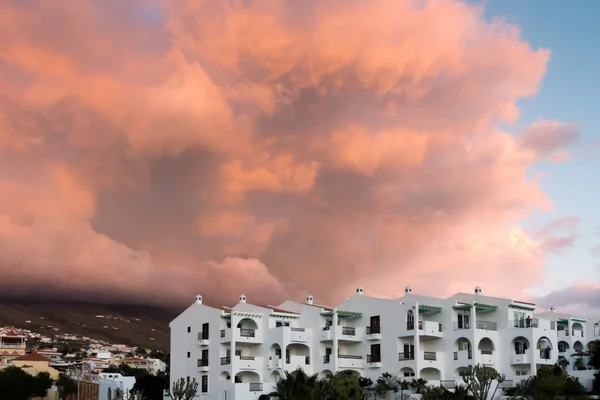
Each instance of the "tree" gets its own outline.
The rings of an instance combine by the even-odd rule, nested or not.
[[[362,400],[362,393],[358,377],[354,375],[349,371],[343,371],[337,373],[328,379],[330,384],[323,394],[327,398],[351,400]]]
[[[596,340],[591,343],[589,347],[590,355],[590,365],[591,365],[593,369],[600,369],[600,340]]]
[[[420,394],[427,385],[427,380],[423,379],[424,378],[420,378],[418,379],[414,379],[410,382],[410,386],[415,390],[417,394]]]
[[[387,393],[390,391],[397,393],[400,388],[400,380],[398,376],[390,374],[391,373],[385,372],[376,380],[374,392],[377,397],[383,398],[387,397]]]
[[[0,400],[28,400],[33,397],[36,387],[36,378],[19,368],[14,366],[10,366],[0,371]]]
[[[315,400],[317,392],[323,392],[327,385],[326,381],[320,382],[317,377],[317,374],[312,375],[308,375],[300,368],[293,372],[285,371],[284,375],[276,384],[275,391],[268,395],[274,397],[280,400]]]
[[[133,389],[140,392],[144,394],[145,400],[163,400],[163,393],[165,389],[168,389],[169,382],[169,378],[163,373],[158,373],[156,376],[146,372],[145,374],[141,374],[136,376],[136,382],[134,385]]]
[[[370,378],[361,376],[358,380],[359,385],[361,392],[361,399],[363,400],[367,400],[369,399],[371,395],[371,391],[373,391],[373,382]]]
[[[462,376],[463,380],[465,383],[468,391],[474,396],[476,400],[487,400],[493,383],[496,382],[491,398],[494,397],[498,387],[505,379],[504,375],[499,373],[493,368],[478,364],[474,366],[470,365],[463,371]]]
[[[579,378],[573,377],[568,376],[566,380],[561,393],[564,397],[564,400],[568,400],[574,397],[576,398],[585,394],[586,390],[584,386],[580,383]]]
[[[46,397],[48,390],[52,387],[53,381],[49,373],[44,371],[45,372],[39,372],[35,377],[33,384],[33,397],[42,397],[42,398]]]
[[[173,382],[171,390],[169,393],[169,397],[173,400],[192,400],[197,394],[199,385],[195,378],[190,379],[189,376],[187,379],[181,378],[177,381]]]
[[[538,368],[537,374],[517,384],[516,387],[507,394],[518,398],[536,400],[553,400],[563,392],[567,381],[567,372],[558,365],[553,366],[543,366]]]
[[[69,395],[73,394],[77,394],[77,390],[78,390],[76,382],[67,375],[61,373],[57,380],[56,386],[58,387],[61,399],[66,399]]]

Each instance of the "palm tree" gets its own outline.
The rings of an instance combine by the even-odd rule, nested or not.
[[[318,374],[308,375],[300,368],[291,373],[285,370],[285,375],[277,382],[275,391],[269,394],[270,397],[274,397],[280,400],[314,400],[322,398],[323,384],[318,378]]]

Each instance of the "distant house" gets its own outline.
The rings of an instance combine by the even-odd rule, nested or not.
[[[26,340],[25,336],[17,333],[11,330],[10,330],[5,333],[0,335],[0,357],[3,362],[6,362],[21,356],[25,354],[26,346]]]
[[[36,352],[28,354],[16,358],[12,360],[12,364],[22,369],[27,372],[31,375],[36,375],[40,372],[48,372],[53,380],[58,379],[59,371],[49,366],[52,360]]]
[[[59,352],[54,349],[41,349],[37,351],[37,353],[48,358],[53,362],[57,362],[62,361],[63,355],[62,357],[62,353]]]

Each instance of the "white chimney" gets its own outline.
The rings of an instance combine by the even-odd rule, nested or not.
[[[363,287],[359,286],[358,286],[356,290],[356,294],[360,296],[364,295],[363,294]]]
[[[474,290],[474,292],[476,295],[480,295],[482,292],[482,288],[480,286],[476,286]]]
[[[243,293],[241,296],[240,294],[239,301],[241,303],[246,303],[246,297]]]
[[[309,305],[313,305],[313,297],[312,295],[308,295],[306,299],[306,303]]]
[[[195,298],[195,303],[198,304],[202,304],[202,296],[199,294],[197,294]]]
[[[550,309],[551,312],[555,312],[556,310],[557,309],[553,306],[551,306]]]
[[[405,289],[405,293],[412,293],[412,289],[411,286],[406,286]]]

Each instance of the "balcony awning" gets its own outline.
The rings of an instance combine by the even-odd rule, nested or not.
[[[475,303],[475,307],[476,311],[480,311],[482,312],[489,311],[493,311],[497,310],[498,306],[494,305],[490,305],[479,303]],[[458,305],[453,306],[454,311],[455,310],[469,310],[473,307],[472,306],[471,304],[460,304]]]
[[[557,319],[557,323],[560,324],[568,325],[568,320],[566,319]]]
[[[571,318],[571,321],[584,323],[588,321],[587,320],[578,318]]]
[[[512,309],[514,309],[522,311],[533,311],[535,310],[535,306],[528,306],[517,304],[510,304],[508,307]]]
[[[353,319],[360,318],[362,317],[362,313],[342,310],[337,310],[337,314],[338,318],[347,319]],[[328,318],[332,318],[334,313],[334,311],[330,311],[332,312],[325,312],[319,314],[322,316]]]
[[[442,307],[427,305],[422,305],[420,304],[418,309],[419,313],[437,312],[441,312],[442,311]],[[411,308],[415,309],[415,305]]]

